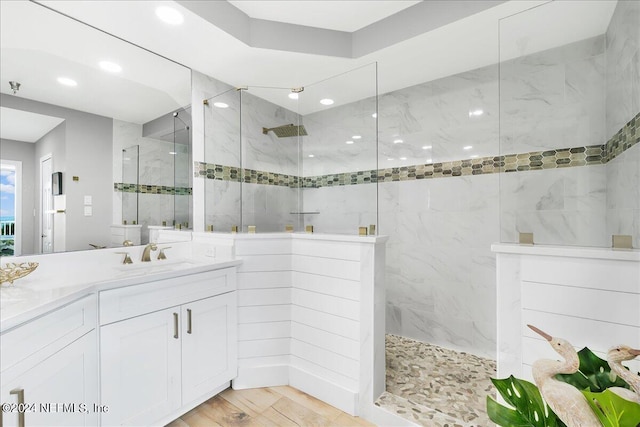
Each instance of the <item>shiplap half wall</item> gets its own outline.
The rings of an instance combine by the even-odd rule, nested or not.
[[[228,235],[205,233],[198,236],[194,232],[194,239],[211,244],[243,261],[237,273],[238,292],[239,355],[238,374],[232,385],[236,389],[282,385],[291,385],[339,408],[353,415],[365,415],[366,408],[384,389],[384,237],[330,236],[278,233],[262,235]]]
[[[531,367],[536,360],[543,358],[556,360],[560,357],[545,340],[525,326],[532,324],[553,336],[567,339],[578,351],[586,346],[604,359],[609,348],[622,343],[640,349],[640,251],[618,251],[602,248],[566,248],[522,247],[515,245],[494,245],[494,250],[498,252],[498,374],[501,378],[511,374],[532,380]],[[632,361],[623,363],[637,373],[640,369],[640,361]]]

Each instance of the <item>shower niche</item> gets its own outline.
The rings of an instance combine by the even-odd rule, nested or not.
[[[358,234],[359,227],[377,226],[377,72],[375,63],[308,85],[290,88],[251,86],[240,88],[223,87],[221,83],[211,79],[201,82],[206,92],[219,94],[204,100],[204,162],[196,162],[196,177],[204,179],[205,204],[204,227],[206,231],[227,232],[234,230],[264,232],[305,231],[309,225],[318,233]]]

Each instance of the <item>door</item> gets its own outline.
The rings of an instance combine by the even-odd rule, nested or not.
[[[95,426],[98,422],[98,415],[93,406],[97,401],[98,379],[96,345],[96,334],[95,329],[51,356],[25,369],[23,374],[2,385],[1,397],[2,403],[17,404],[20,400],[26,404],[27,411],[21,414],[15,412],[2,414],[2,426],[7,427],[22,425],[30,426]],[[22,424],[20,417],[24,417]]]
[[[101,327],[100,331],[101,365],[101,404],[109,406],[109,411],[101,415],[101,425],[115,426],[120,425],[152,425],[181,407],[181,393],[180,370],[181,363],[180,328],[180,307],[175,307],[125,320]]]
[[[182,370],[183,400],[185,405],[215,388],[237,376],[237,310],[236,291],[187,304],[182,306],[182,348],[183,366]]]
[[[51,154],[41,158],[40,172],[41,170],[41,185],[40,183],[41,192],[41,253],[53,253],[53,207],[52,184],[52,158]]]

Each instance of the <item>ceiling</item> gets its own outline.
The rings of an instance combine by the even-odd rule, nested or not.
[[[415,0],[409,1],[402,0],[386,1],[381,0],[375,1],[329,1],[325,0],[317,1],[312,0],[298,1],[285,0],[281,1],[265,1],[237,0],[228,2],[252,18],[274,21],[346,32],[353,32],[383,19],[420,2]]]
[[[0,138],[10,140],[34,143],[64,121],[64,119],[5,107],[0,107]]]
[[[381,94],[498,62],[498,23],[500,19],[542,4],[547,0],[478,1],[450,0],[409,1],[231,1],[82,1],[42,0],[42,4],[165,57],[234,86],[250,86],[250,92],[305,115],[323,108],[308,90],[294,103],[288,98],[289,88],[304,86],[309,87],[332,76],[341,75],[334,83],[314,85],[331,90],[337,107],[375,94],[376,82],[362,81],[362,71],[344,75],[348,71],[377,64],[377,92]],[[123,53],[123,74],[133,72],[123,82],[128,89],[110,90],[105,73],[94,82],[101,91],[80,95],[80,90],[57,95],[77,109],[96,111],[139,124],[159,111],[167,91],[158,89],[173,74],[160,70],[169,62],[148,54],[147,59]],[[76,42],[71,49],[72,35],[63,43],[54,41],[61,27],[29,26],[26,19],[37,5],[21,0],[2,3],[2,39],[3,57],[0,91],[8,93],[9,70],[5,68],[5,31],[21,35],[13,39],[24,51],[20,60],[12,63],[26,63],[36,44],[35,35],[45,35],[44,43],[56,51],[59,67],[77,65],[80,71],[95,67],[96,59],[137,48],[117,48],[100,33],[75,37]],[[522,25],[528,25],[542,36],[528,39],[527,52],[545,49],[565,43],[569,40],[603,34],[616,3],[608,0],[555,0],[562,5],[553,26],[559,31],[544,31],[548,22],[525,21]],[[22,82],[21,96],[29,97],[29,90],[39,83],[43,91],[60,89],[45,79],[46,68],[34,66],[24,71],[30,83]],[[173,7],[185,17],[182,25],[171,26],[157,19],[155,9],[163,5]],[[581,30],[562,31],[575,15],[591,25]],[[174,90],[168,97],[176,106],[185,100]],[[261,90],[256,86],[282,87],[283,91]],[[517,57],[520,43],[508,54]],[[172,83],[184,81],[177,71]],[[148,97],[135,91],[149,88]],[[72,54],[82,57],[82,61],[70,60]]]
[[[13,95],[8,81],[16,81],[22,84],[16,96],[141,124],[191,103],[190,84],[190,73],[188,69],[116,38],[29,1],[1,1],[0,6],[0,92]],[[123,67],[120,73],[109,73],[99,68],[99,61],[108,60],[119,64]],[[56,81],[60,77],[72,78],[78,83],[75,87],[64,86]]]

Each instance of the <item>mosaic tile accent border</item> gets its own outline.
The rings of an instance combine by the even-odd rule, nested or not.
[[[114,183],[114,191],[119,192],[149,194],[178,195],[192,195],[192,187],[176,187],[152,185],[146,185],[123,183]]]
[[[308,177],[300,177],[199,162],[195,162],[195,177],[220,180],[282,186],[294,188],[314,188],[338,186],[438,178],[549,169],[605,164],[633,146],[640,141],[640,112],[620,130],[605,144],[580,147],[565,148],[541,151],[504,155],[437,163],[415,165]]]
[[[201,162],[194,162],[194,177],[219,180],[269,185],[283,186],[297,188],[300,180],[298,176],[256,170]]]
[[[637,115],[618,131],[605,145],[605,153],[606,163],[612,160],[623,152],[640,142],[640,112]]]

